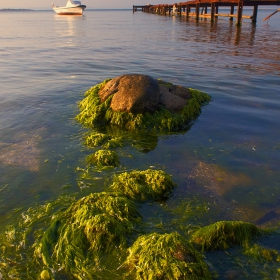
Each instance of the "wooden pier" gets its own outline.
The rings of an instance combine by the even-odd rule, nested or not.
[[[192,0],[192,1],[176,3],[172,4],[142,5],[133,5],[133,13],[139,10],[143,12],[164,15],[176,15],[180,16],[193,17],[197,20],[201,18],[210,18],[212,23],[217,17],[229,17],[230,21],[236,18],[236,25],[240,26],[243,18],[251,19],[254,24],[257,20],[258,6],[275,6],[280,5],[280,0]],[[252,15],[243,15],[243,7],[252,7]],[[229,7],[229,13],[219,13],[219,7]],[[207,12],[209,8],[210,12]]]

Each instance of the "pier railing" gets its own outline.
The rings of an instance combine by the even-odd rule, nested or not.
[[[133,13],[139,10],[143,12],[150,13],[165,15],[174,15],[190,17],[194,17],[198,20],[200,18],[210,18],[211,21],[213,21],[218,17],[229,17],[230,21],[236,18],[236,25],[241,25],[242,20],[243,18],[250,19],[256,23],[257,19],[258,6],[275,6],[280,5],[280,0],[191,0],[193,1],[181,2],[172,4],[140,5],[133,5]],[[252,7],[253,9],[252,15],[243,15],[243,7]],[[219,13],[219,7],[229,7],[229,13]]]

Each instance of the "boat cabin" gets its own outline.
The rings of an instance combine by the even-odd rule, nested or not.
[[[66,7],[70,7],[82,5],[81,2],[82,1],[76,1],[68,0],[66,6]]]

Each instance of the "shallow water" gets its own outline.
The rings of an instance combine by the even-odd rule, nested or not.
[[[181,201],[195,197],[207,205],[207,215],[198,216],[195,222],[205,224],[222,219],[236,219],[255,222],[272,211],[280,214],[279,186],[280,176],[280,120],[279,116],[280,100],[280,35],[279,30],[280,16],[276,14],[267,22],[261,22],[274,9],[259,9],[257,25],[245,20],[241,28],[237,28],[234,23],[220,17],[215,24],[203,19],[197,22],[192,19],[154,15],[123,10],[86,11],[83,17],[55,16],[52,11],[42,11],[14,13],[10,12],[0,13],[0,159],[0,223],[2,228],[20,218],[20,214],[31,206],[42,204],[63,194],[77,193],[82,196],[90,192],[103,190],[114,171],[93,172],[93,179],[89,187],[85,185],[77,167],[85,168],[85,156],[93,152],[82,145],[82,127],[73,119],[78,112],[76,103],[83,98],[83,92],[92,86],[106,79],[126,73],[142,73],[177,84],[201,90],[212,96],[212,101],[202,109],[202,113],[187,132],[163,136],[153,140],[151,151],[144,153],[132,147],[120,148],[122,167],[115,172],[152,167],[161,168],[171,175],[178,186],[164,208],[148,205],[142,209],[147,219],[166,220],[167,224],[173,219],[180,219],[183,212],[176,210]],[[277,223],[277,219],[264,221],[273,224]]]

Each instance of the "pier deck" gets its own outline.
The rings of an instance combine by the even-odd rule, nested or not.
[[[280,0],[193,0],[191,1],[183,2],[171,4],[141,5],[133,5],[133,13],[139,10],[143,12],[166,15],[176,14],[180,16],[184,15],[188,17],[194,16],[197,20],[202,17],[206,18],[210,18],[211,21],[214,21],[218,16],[225,17],[229,17],[230,21],[236,18],[236,25],[241,25],[242,19],[245,18],[250,19],[256,23],[257,19],[258,6],[280,6]],[[253,9],[252,15],[243,15],[243,7],[252,7]],[[219,13],[219,7],[229,7],[229,13]],[[210,13],[208,13],[208,8],[210,9]],[[190,11],[194,8],[194,12]],[[236,7],[236,13],[234,12]]]

